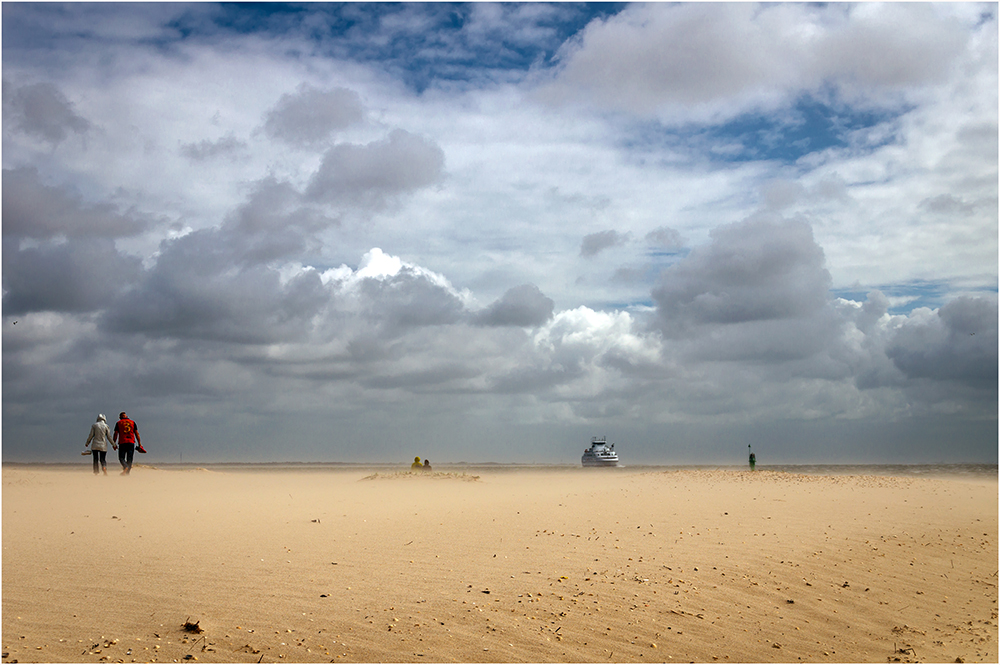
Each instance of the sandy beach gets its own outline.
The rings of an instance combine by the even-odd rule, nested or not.
[[[351,469],[242,471],[137,467],[130,476],[94,477],[85,464],[77,470],[9,466],[3,469],[2,645],[4,662],[958,662],[998,662],[998,489],[995,480],[810,475],[724,470],[645,471],[571,469],[415,474]]]

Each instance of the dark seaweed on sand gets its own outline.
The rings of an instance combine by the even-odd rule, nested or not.
[[[200,620],[193,623],[188,620],[187,619],[183,625],[183,629],[185,632],[199,634],[205,631],[199,626]]]

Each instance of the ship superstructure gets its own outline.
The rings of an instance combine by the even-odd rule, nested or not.
[[[619,459],[617,454],[614,449],[614,444],[608,445],[605,437],[598,437],[594,436],[592,440],[590,448],[585,449],[581,460],[584,467],[614,467],[618,465]]]

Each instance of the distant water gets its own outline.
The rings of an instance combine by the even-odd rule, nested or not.
[[[769,465],[757,463],[756,470],[811,475],[839,476],[844,475],[858,475],[908,477],[988,479],[998,479],[998,464],[916,464],[910,465],[896,464],[786,464]],[[641,469],[658,470],[702,469],[748,470],[747,465],[662,465],[645,465],[628,467],[633,470]]]
[[[804,464],[777,464],[771,465],[758,463],[755,470],[796,474],[833,476],[848,475],[860,475],[906,477],[938,477],[980,479],[998,479],[998,464]],[[638,470],[661,471],[689,469],[739,471],[748,470],[748,465],[633,465],[620,467],[634,471]]]
[[[861,475],[923,477],[964,477],[972,479],[998,479],[998,464],[928,464],[912,465],[882,464],[880,465],[758,465],[757,469],[762,469],[812,475]]]
[[[757,470],[812,475],[857,475],[936,478],[963,478],[971,480],[998,480],[998,464],[780,464],[772,465],[757,463]],[[516,472],[530,470],[596,473],[672,471],[689,469],[700,470],[747,470],[747,465],[675,465],[623,464],[616,468],[584,468],[579,464],[536,464],[469,462],[445,463],[434,464],[434,470],[441,471],[476,473]],[[289,471],[315,471],[348,470],[388,472],[409,471],[409,464],[367,463],[292,462],[234,463],[229,462],[185,463],[162,462],[151,460],[150,465],[160,468],[177,470],[203,468],[222,471],[261,472],[280,470]],[[50,468],[90,468],[89,458],[82,463],[43,463],[38,465]],[[4,466],[16,467],[27,465],[14,462],[4,462]]]

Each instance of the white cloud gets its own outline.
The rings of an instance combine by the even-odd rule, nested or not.
[[[691,3],[671,4],[636,4],[605,20],[595,20],[560,52],[561,65],[554,78],[539,89],[541,97],[552,103],[581,101],[604,108],[660,117],[672,122],[725,118],[754,109],[773,110],[776,105],[803,92],[818,92],[828,84],[852,96],[873,86],[894,89],[943,82],[969,42],[969,19],[933,5],[902,5],[879,3],[819,7],[799,4],[760,5],[745,3],[719,5]]]

